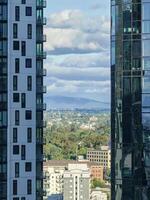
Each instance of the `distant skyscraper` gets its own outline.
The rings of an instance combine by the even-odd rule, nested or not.
[[[112,136],[112,200],[150,200],[150,0],[112,0],[111,3],[112,16],[111,23],[111,68],[112,90]]]
[[[45,109],[45,105],[43,103],[43,92],[45,92],[45,88],[43,86],[43,75],[45,75],[45,71],[43,68],[43,58],[45,58],[45,54],[43,51],[43,43],[45,39],[43,35],[43,26],[45,23],[45,18],[43,18],[43,9],[45,6],[45,1],[41,0],[0,0],[0,200],[43,200],[43,190],[42,170],[43,152],[43,128],[44,124],[43,119],[43,109]]]

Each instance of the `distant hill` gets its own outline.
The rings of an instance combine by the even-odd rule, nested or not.
[[[47,110],[50,109],[96,109],[109,110],[110,108],[110,104],[105,102],[102,102],[86,98],[69,97],[63,96],[51,96],[46,98],[47,106]]]

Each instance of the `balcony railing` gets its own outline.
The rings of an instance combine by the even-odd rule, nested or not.
[[[46,142],[46,138],[37,138],[36,140],[37,144],[44,144],[45,146]]]
[[[46,104],[45,103],[41,104],[43,103],[39,104],[37,104],[36,107],[37,110],[46,110]]]
[[[41,189],[37,190],[36,194],[37,192],[37,196],[46,196],[47,194],[45,190],[44,189]]]
[[[38,18],[37,16],[37,25],[46,25],[47,23],[47,19],[44,17],[39,16]]]
[[[37,0],[37,8],[46,8],[47,4],[48,3],[44,0]]]
[[[41,121],[37,121],[37,127],[41,127],[46,128],[47,124],[47,122],[42,120]]]
[[[46,86],[37,86],[37,93],[46,93],[47,91],[47,90]]]
[[[38,51],[37,54],[37,58],[44,59],[46,59],[47,54],[45,53],[47,52],[42,51]]]
[[[46,42],[47,40],[47,38],[45,34],[43,35],[37,35],[37,42]]]
[[[37,75],[40,76],[46,76],[47,74],[47,70],[45,69],[37,69]]]
[[[8,0],[0,0],[0,4],[7,4]]]

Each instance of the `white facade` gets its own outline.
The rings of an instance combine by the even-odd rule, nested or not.
[[[107,200],[107,194],[103,192],[100,191],[100,189],[96,189],[92,191],[91,194],[91,200]]]
[[[43,40],[39,41],[37,41],[38,30],[41,30],[41,37],[43,38],[43,20],[38,26],[37,23],[37,17],[41,12],[41,18],[43,19],[43,9],[45,6],[42,0],[5,0],[0,2],[0,10],[7,10],[4,15],[7,15],[7,23],[3,19],[0,23],[7,24],[7,46],[7,64],[7,146],[6,144],[7,152],[7,170],[6,185],[2,185],[1,175],[0,178],[0,187],[5,188],[6,192],[0,199],[7,200],[43,200],[42,177],[42,171],[43,143],[37,143],[37,131],[41,131],[40,139],[43,139],[43,127],[41,124],[37,124],[37,116],[38,111],[37,104],[39,99],[43,105],[43,91],[38,92],[37,80],[39,79],[43,80],[43,74],[37,78],[37,63],[41,63],[41,68],[43,71],[43,57],[37,59],[37,47],[41,46],[41,54],[43,49]],[[41,118],[39,123],[43,123],[43,109],[40,109]],[[0,35],[0,45],[3,50],[2,39]],[[0,111],[0,116],[4,115],[2,111]],[[3,97],[3,93],[1,90],[0,93]],[[43,82],[41,80],[41,86],[43,86]],[[4,124],[0,125],[0,130]],[[4,75],[0,73],[0,77]],[[36,97],[40,94],[40,98]],[[4,164],[1,164],[1,169]]]

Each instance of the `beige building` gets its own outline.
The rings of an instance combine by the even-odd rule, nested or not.
[[[91,162],[95,162],[97,163],[105,169],[108,168],[110,169],[111,167],[111,152],[109,147],[107,146],[100,146],[102,147],[98,150],[90,149],[88,149],[87,154],[87,159]]]
[[[107,200],[108,198],[107,199],[107,194],[101,191],[100,188],[95,188],[97,189],[93,189],[91,192],[91,195],[90,200]]]

